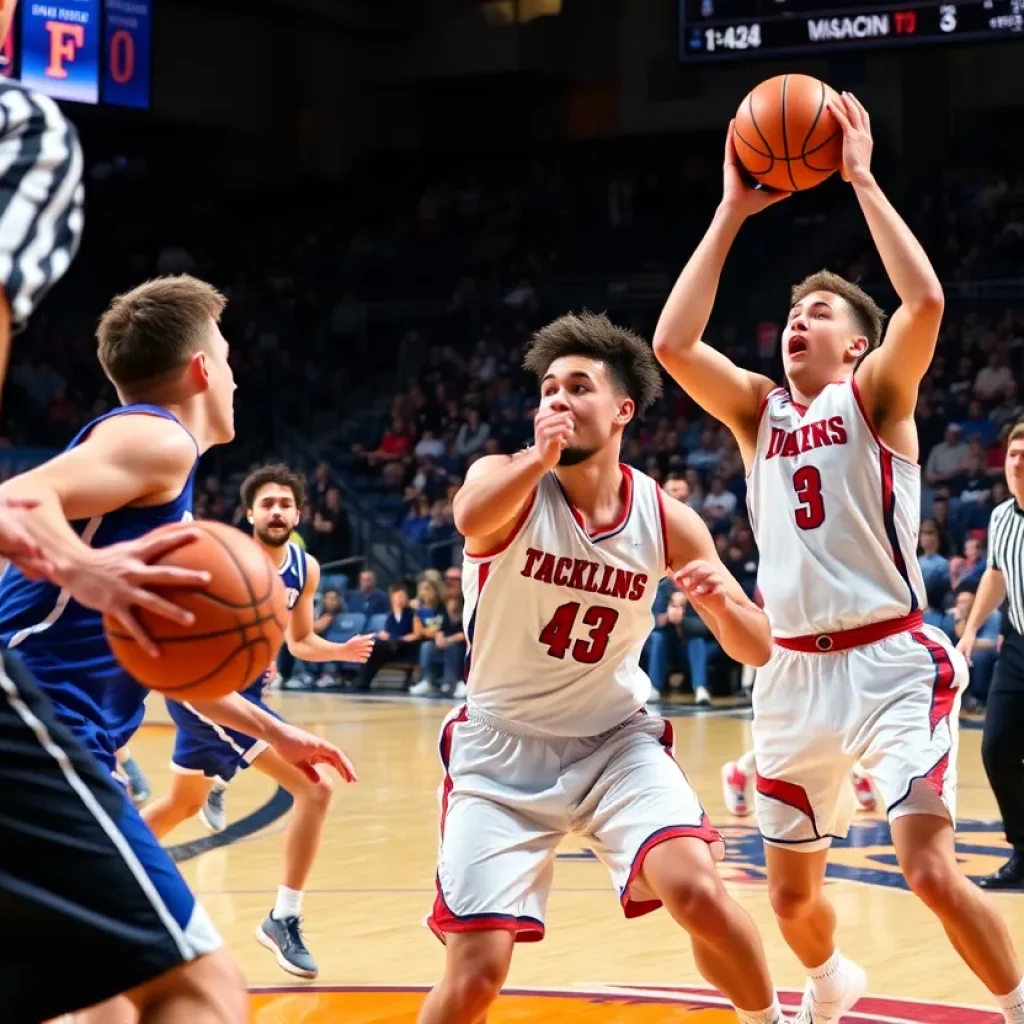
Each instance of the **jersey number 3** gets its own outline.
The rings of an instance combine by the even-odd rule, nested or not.
[[[579,663],[594,664],[600,661],[606,652],[611,633],[617,621],[619,614],[616,610],[601,606],[590,606],[582,618],[583,625],[591,627],[588,639],[577,639],[573,642],[572,633],[580,607],[580,602],[569,602],[558,607],[550,620],[540,633],[539,641],[548,647],[547,655],[562,660],[571,646],[572,657]]]
[[[806,466],[797,470],[793,476],[793,484],[797,497],[801,503],[795,511],[795,522],[798,527],[805,530],[810,530],[821,526],[825,519],[825,510],[823,501],[821,473],[815,466]]]

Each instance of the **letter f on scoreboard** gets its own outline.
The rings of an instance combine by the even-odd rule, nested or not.
[[[57,21],[48,21],[44,24],[50,36],[49,63],[45,70],[46,76],[59,79],[68,78],[68,72],[65,67],[66,63],[74,63],[79,49],[85,44],[85,26]]]

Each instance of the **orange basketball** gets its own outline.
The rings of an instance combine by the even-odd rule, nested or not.
[[[796,191],[808,189],[822,182],[840,167],[843,138],[840,124],[826,106],[827,98],[837,99],[837,94],[817,78],[799,74],[789,74],[772,78],[761,83],[746,96],[737,111],[734,130],[734,145],[739,160],[752,177],[767,187],[780,191]]]
[[[150,658],[116,620],[104,616],[104,628],[114,654],[124,669],[141,684],[175,699],[212,699],[236,692],[257,680],[267,669],[281,646],[287,621],[287,601],[284,586],[270,559],[256,542],[237,529],[216,522],[200,521],[190,524],[174,524],[161,530],[201,529],[199,538],[164,555],[159,563],[210,572],[212,580],[205,589],[164,588],[163,595],[196,615],[192,626],[181,626],[141,608],[134,609],[141,625],[160,650],[161,658]]]

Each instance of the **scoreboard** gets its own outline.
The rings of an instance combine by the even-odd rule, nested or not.
[[[152,0],[58,0],[54,2],[20,0],[15,21],[0,54],[0,74],[19,80],[29,87],[59,100],[147,109],[150,104]]]
[[[710,60],[767,57],[841,50],[859,50],[912,44],[969,41],[1024,39],[1024,0],[910,0],[900,3],[853,0],[680,0],[680,55],[683,60]]]

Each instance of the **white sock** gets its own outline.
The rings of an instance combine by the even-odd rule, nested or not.
[[[749,750],[742,755],[736,762],[738,768],[745,776],[752,777],[755,773],[755,756],[753,750]]]
[[[837,1001],[846,993],[846,987],[844,965],[844,961],[837,948],[827,961],[819,967],[808,972],[811,984],[812,993],[816,1001],[826,1003]]]
[[[300,916],[302,910],[303,894],[302,890],[296,890],[283,886],[279,886],[276,902],[272,914],[273,918],[279,920],[288,917]]]
[[[784,1019],[778,999],[775,995],[771,1006],[766,1009],[758,1011],[747,1011],[734,1007],[740,1024],[783,1024]]]
[[[1005,1021],[1009,1024],[1024,1024],[1024,977],[1015,989],[1006,995],[997,997],[998,1002],[1001,1008]]]

